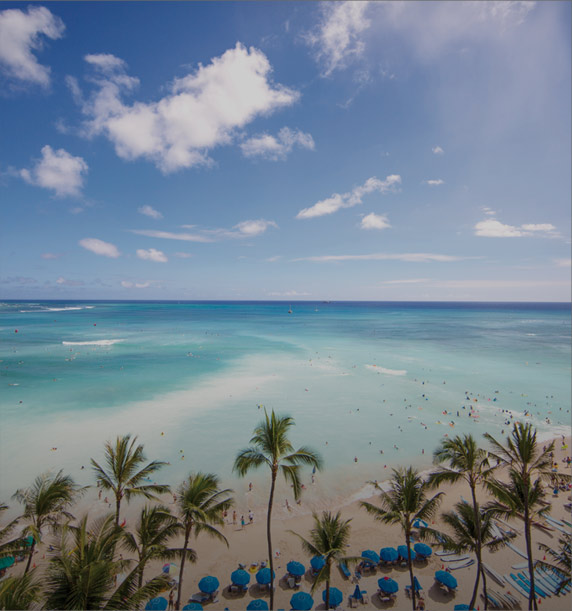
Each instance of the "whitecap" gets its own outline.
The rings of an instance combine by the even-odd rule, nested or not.
[[[365,367],[371,370],[388,375],[398,376],[402,376],[407,374],[407,370],[395,370],[386,368],[376,365],[372,365],[366,364]]]
[[[62,341],[62,345],[69,345],[84,346],[89,345],[108,346],[125,341],[122,339],[107,339],[105,340],[82,341],[80,342]]]

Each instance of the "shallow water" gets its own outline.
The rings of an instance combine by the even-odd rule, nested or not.
[[[231,471],[235,452],[248,445],[252,430],[262,416],[261,406],[294,416],[296,424],[291,436],[295,445],[310,445],[322,453],[326,465],[313,490],[313,496],[343,498],[357,492],[367,479],[382,479],[396,464],[426,465],[441,436],[470,432],[479,437],[485,430],[500,436],[506,419],[522,419],[526,410],[542,435],[570,434],[570,304],[302,303],[289,304],[276,302],[114,303],[84,302],[11,302],[0,305],[0,382],[2,409],[0,500],[7,501],[17,487],[28,484],[41,470],[63,468],[83,483],[92,483],[88,458],[101,458],[103,442],[127,431],[140,436],[149,457],[171,462],[160,478],[176,484],[192,469],[215,471],[236,488]]]

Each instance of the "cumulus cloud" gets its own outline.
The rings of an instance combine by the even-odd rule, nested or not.
[[[37,84],[46,87],[50,82],[50,68],[39,64],[33,52],[41,49],[43,45],[43,36],[53,40],[61,38],[65,29],[63,21],[44,7],[29,6],[27,12],[17,9],[10,9],[0,12],[0,67],[7,77],[23,83]]]
[[[442,147],[437,145],[438,146],[436,146],[432,148],[432,152],[437,155],[441,155],[444,154],[444,151]]]
[[[140,289],[144,288],[148,288],[153,283],[149,282],[137,283],[135,282],[123,280],[122,282],[121,280],[121,286],[125,288],[136,288]]]
[[[315,58],[322,68],[322,76],[330,76],[335,70],[342,69],[348,65],[352,59],[361,55],[364,49],[364,44],[360,39],[360,34],[369,28],[371,22],[365,15],[370,2],[354,1],[345,1],[347,2],[325,3],[321,4],[321,15],[317,26],[305,36],[307,43],[315,49]]]
[[[451,262],[474,258],[472,257],[466,257],[427,253],[371,253],[373,254],[351,255],[336,255],[314,256],[299,258],[292,260],[295,261],[334,262],[349,261],[388,260],[395,260],[407,262]]]
[[[243,221],[234,226],[235,232],[227,232],[232,237],[251,237],[262,234],[270,227],[278,228],[278,225],[273,221],[269,221],[262,219],[255,220],[249,220]]]
[[[63,149],[54,150],[47,144],[41,150],[42,156],[31,169],[20,169],[20,176],[28,183],[48,189],[53,190],[58,197],[72,196],[79,197],[83,186],[84,176],[88,170],[88,164],[80,157],[74,157]]]
[[[149,250],[137,249],[136,253],[139,258],[144,260],[148,260],[156,262],[160,262],[164,263],[168,261],[167,256],[161,251],[151,248]]]
[[[280,108],[291,105],[300,98],[299,92],[271,80],[272,67],[264,53],[253,47],[248,49],[238,42],[235,47],[228,50],[205,66],[199,64],[196,70],[184,77],[175,79],[166,95],[157,102],[135,102],[129,106],[123,99],[126,94],[132,93],[138,84],[138,79],[126,75],[124,62],[113,56],[86,56],[86,60],[97,73],[90,81],[96,87],[86,99],[73,79],[69,81],[75,98],[80,104],[85,117],[84,130],[87,136],[103,134],[113,143],[116,152],[122,159],[133,160],[142,158],[152,161],[162,172],[167,173],[212,162],[207,153],[214,147],[232,143],[236,132],[261,115],[268,115]]]
[[[443,184],[444,184],[445,181],[441,179],[430,179],[425,181],[424,181],[427,185],[432,186],[439,186]]]
[[[298,130],[292,130],[287,127],[283,127],[278,133],[277,137],[267,134],[263,134],[251,137],[240,145],[242,151],[245,156],[251,158],[258,157],[274,161],[285,160],[287,156],[293,149],[295,145],[305,149],[314,150],[315,144],[311,135]]]
[[[538,224],[524,224],[520,226],[516,226],[505,224],[494,218],[490,218],[479,222],[474,226],[475,235],[483,237],[493,237],[497,238],[512,237],[529,237],[535,235],[541,237],[557,237],[558,234],[554,225],[546,223]]]
[[[79,245],[88,250],[98,255],[114,258],[118,258],[121,254],[115,245],[96,238],[85,238],[79,241]]]
[[[376,229],[380,230],[391,227],[390,223],[385,215],[377,215],[374,213],[370,213],[362,218],[360,226],[363,229],[369,230],[372,229]]]
[[[382,181],[375,177],[369,178],[363,185],[356,187],[350,192],[342,194],[336,193],[324,200],[322,200],[310,207],[302,210],[295,217],[299,219],[316,217],[334,213],[341,208],[348,208],[362,203],[363,196],[372,192],[377,191],[381,193],[395,192],[399,184],[401,184],[401,177],[398,175],[389,175]]]
[[[138,208],[137,211],[141,214],[145,215],[154,219],[159,219],[163,218],[163,215],[158,211],[149,205],[145,205],[143,206]]]

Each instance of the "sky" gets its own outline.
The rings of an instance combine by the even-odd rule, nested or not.
[[[0,299],[358,300],[385,301],[570,301],[571,247],[571,5],[567,2],[217,2],[1,3],[0,14]]]

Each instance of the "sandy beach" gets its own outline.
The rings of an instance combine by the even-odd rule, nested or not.
[[[184,576],[182,598],[185,604],[198,591],[198,582],[203,576],[214,575],[220,580],[220,586],[216,600],[204,606],[211,610],[242,609],[254,598],[268,598],[268,593],[258,588],[253,573],[248,592],[242,595],[229,594],[230,573],[241,564],[249,567],[254,563],[268,562],[265,509],[253,502],[249,507],[250,495],[258,492],[257,498],[268,490],[266,485],[255,483],[264,490],[248,492],[248,478],[235,487],[237,524],[232,524],[232,509],[222,530],[228,540],[229,547],[205,537],[192,541],[191,545],[198,553],[197,564],[187,564]],[[309,559],[304,555],[299,540],[288,531],[293,531],[307,537],[312,525],[312,511],[340,510],[344,519],[351,518],[351,543],[347,550],[348,556],[358,555],[364,550],[404,544],[400,528],[378,524],[359,506],[360,499],[350,497],[342,504],[304,500],[300,506],[292,503],[286,508],[285,499],[292,496],[280,481],[273,513],[273,548],[275,556],[276,586],[275,609],[288,609],[293,590],[286,583],[286,564],[291,560],[300,561],[309,569]],[[446,566],[442,559],[434,554],[427,561],[414,562],[414,572],[422,585],[427,609],[453,609],[455,604],[468,603],[474,584],[476,564],[452,572],[459,584],[454,594],[445,594],[434,580],[434,572]],[[369,601],[365,606],[372,608],[411,609],[411,603],[403,588],[409,584],[408,569],[399,567],[377,569],[365,574],[360,581],[360,588],[368,593]],[[510,567],[524,563],[524,559],[511,549],[507,547],[493,554],[485,552],[484,561],[502,575],[517,571]],[[470,491],[465,483],[441,486],[444,493],[439,513],[432,527],[441,528],[440,513],[449,510],[463,498],[470,499]],[[92,519],[111,511],[104,499],[98,500],[98,490],[94,488],[89,490],[80,503],[75,506],[76,517],[87,511]],[[377,580],[387,575],[399,583],[399,591],[394,603],[382,603],[377,595]],[[570,512],[563,506],[570,501],[570,493],[561,493],[555,498],[547,488],[547,499],[552,503],[551,518],[570,520]],[[348,598],[355,588],[354,578],[345,579],[337,568],[333,572],[331,585],[340,589],[346,596],[340,608],[348,608]],[[545,555],[536,548],[540,542],[557,547],[559,531],[546,532],[533,527],[533,538],[537,560]],[[568,594],[542,599],[543,609],[556,610],[571,608],[572,596]],[[561,461],[570,453],[570,439],[566,439],[567,449],[561,448],[561,437],[555,440],[555,459],[561,473],[570,473],[570,467]],[[521,593],[508,585],[501,586],[489,577],[488,590],[511,594],[520,601],[521,608],[527,608],[528,602]],[[122,505],[122,514],[129,528],[137,518],[140,504]],[[522,551],[526,550],[521,520],[510,522],[520,534],[510,541],[514,547]],[[47,536],[34,557],[35,564],[41,568],[47,564],[46,547],[51,539]],[[160,573],[163,563],[158,561],[148,564],[145,573],[146,580]],[[315,609],[325,609],[321,596],[323,585],[313,594]],[[310,592],[312,580],[308,571],[302,580],[300,590]],[[10,571],[14,576],[23,572],[24,563],[20,563]],[[369,502],[376,503],[377,495],[371,487]],[[174,509],[172,496],[165,496],[163,501]],[[253,524],[249,524],[248,509],[254,512]],[[487,501],[486,495],[480,490],[479,502]],[[477,607],[484,608],[483,599],[479,597]],[[246,526],[241,526],[241,515],[245,516]],[[178,567],[173,573],[178,576]]]

